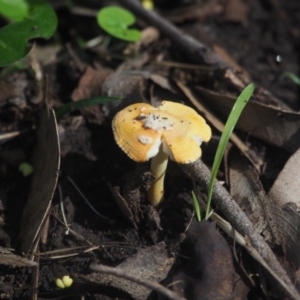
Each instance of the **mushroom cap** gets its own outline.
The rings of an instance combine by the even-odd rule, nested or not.
[[[115,140],[122,150],[132,159],[138,162],[144,162],[155,156],[159,151],[160,147],[175,162],[184,164],[196,161],[201,155],[201,148],[199,147],[203,141],[208,142],[211,137],[211,130],[204,119],[193,109],[182,104],[169,101],[163,101],[160,106],[156,108],[146,103],[138,103],[129,106],[117,113],[113,120],[112,124]]]

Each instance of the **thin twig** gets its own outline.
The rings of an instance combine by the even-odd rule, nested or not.
[[[72,179],[68,176],[67,177],[67,178],[69,181],[80,195],[85,201],[92,210],[95,213],[100,217],[106,220],[110,220],[109,218],[99,213],[92,205],[81,191],[79,188]]]
[[[193,63],[204,64],[209,66],[222,68],[223,67],[228,67],[228,66],[211,48],[190,36],[186,35],[172,24],[166,20],[162,18],[157,14],[153,11],[145,10],[138,1],[132,0],[119,0],[119,2],[130,10],[144,21],[151,25],[156,27],[165,35],[171,40],[174,46],[188,57],[193,59]]]
[[[60,202],[61,212],[63,217],[63,221],[65,225],[65,226],[67,229],[65,233],[67,235],[68,235],[70,231],[70,227],[68,225],[65,214],[63,202],[63,198],[62,189],[60,185],[58,185],[59,194]]]
[[[136,283],[142,285],[159,293],[170,299],[175,300],[187,300],[183,297],[182,297],[158,283],[157,282],[145,280],[139,277],[133,275],[128,272],[128,270],[124,270],[93,263],[89,266],[93,271],[107,274],[123,278]]]

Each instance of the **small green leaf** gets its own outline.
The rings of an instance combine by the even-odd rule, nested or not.
[[[27,17],[29,7],[28,3],[24,0],[0,0],[0,14],[1,14],[5,17],[13,21],[21,21],[26,15]]]
[[[55,113],[57,119],[61,118],[64,114],[71,111],[76,110],[87,107],[96,105],[103,104],[109,102],[115,101],[121,99],[118,97],[92,97],[94,98],[90,98],[73,102],[70,102],[61,107],[57,109]]]
[[[291,79],[295,84],[300,85],[300,78],[295,74],[291,72],[286,72],[288,71],[284,72],[281,76],[281,78],[283,78],[287,77]]]
[[[216,153],[213,164],[212,169],[208,192],[207,207],[205,217],[206,221],[209,215],[213,189],[215,180],[226,148],[232,132],[244,108],[248,102],[252,95],[254,90],[254,84],[252,83],[247,86],[242,92],[237,99],[233,107],[225,125]]]
[[[200,222],[201,220],[201,215],[200,206],[197,198],[193,190],[192,193],[192,197],[193,205],[197,221]]]
[[[23,176],[26,177],[32,174],[33,172],[33,166],[30,164],[26,162],[24,162],[20,164],[19,167],[19,171],[22,172]]]
[[[129,29],[128,26],[134,24],[136,20],[135,16],[127,10],[117,6],[109,6],[100,10],[97,16],[97,20],[100,27],[104,30],[111,35],[115,37],[123,40],[132,42],[137,41],[141,39],[141,34],[139,30],[133,29]]]
[[[14,62],[26,56],[29,52],[31,48],[27,43],[28,40],[34,38],[50,38],[54,32],[57,26],[57,19],[56,15],[54,11],[50,6],[46,5],[41,5],[33,7],[30,11],[29,15],[24,19],[22,21],[10,24],[0,29],[0,66],[6,65]]]

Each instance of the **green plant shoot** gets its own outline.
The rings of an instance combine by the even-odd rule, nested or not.
[[[281,76],[281,78],[283,78],[287,77],[291,79],[296,85],[300,85],[300,78],[295,74],[291,72],[286,72],[288,71],[284,72]]]
[[[244,89],[237,99],[233,107],[225,125],[217,150],[214,160],[212,170],[209,186],[208,193],[207,206],[206,210],[205,219],[207,220],[209,216],[212,196],[214,184],[223,156],[232,132],[244,108],[248,102],[252,95],[255,87],[253,83],[251,83]]]
[[[199,203],[197,198],[193,190],[192,193],[192,197],[193,205],[197,221],[200,222],[201,220],[201,212]]]
[[[141,33],[139,30],[133,29],[128,28],[129,26],[134,24],[136,20],[135,16],[129,11],[123,8],[116,6],[109,6],[100,10],[97,16],[97,20],[100,27],[112,36],[129,42],[133,42],[137,41],[141,39]]]

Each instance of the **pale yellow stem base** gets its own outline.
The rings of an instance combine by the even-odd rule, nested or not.
[[[150,171],[155,175],[156,179],[155,181],[148,191],[148,199],[150,203],[154,206],[156,206],[163,200],[164,194],[164,179],[168,162],[168,155],[167,155],[162,151],[162,147],[161,145],[159,152],[156,156],[152,158],[151,163]]]

